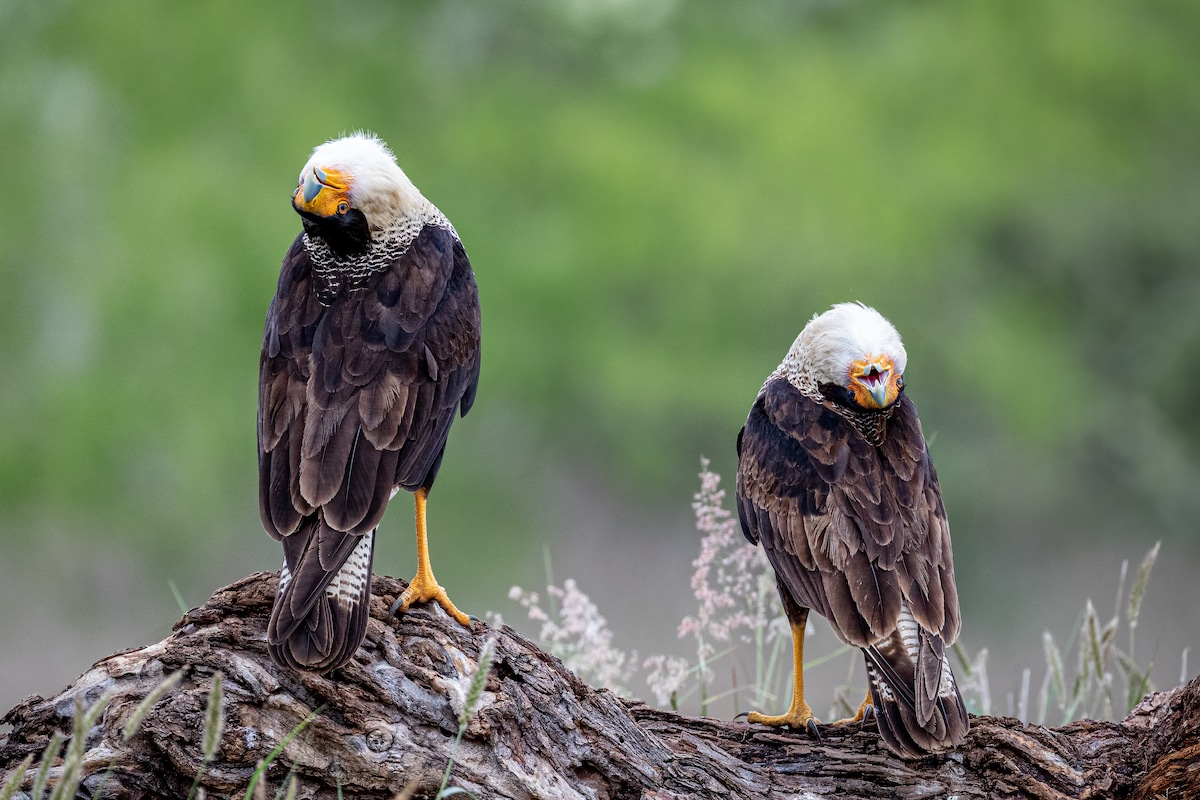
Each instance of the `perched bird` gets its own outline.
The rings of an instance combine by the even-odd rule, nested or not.
[[[268,630],[268,645],[273,659],[292,668],[326,672],[349,661],[364,638],[368,616],[374,535],[390,498],[401,488],[415,493],[418,569],[392,612],[432,599],[465,626],[469,618],[455,608],[431,572],[426,535],[426,497],[438,473],[454,414],[467,414],[475,398],[480,366],[480,315],[477,287],[466,252],[451,223],[414,187],[382,140],[359,133],[318,145],[302,171],[291,201],[304,226],[283,260],[278,288],[267,313],[260,363],[258,430],[261,518],[267,532],[284,545],[284,561]]]
[[[883,742],[894,754],[909,758],[959,745],[967,735],[969,720],[944,651],[959,635],[960,619],[947,520],[936,476],[915,408],[903,391],[907,355],[895,328],[873,308],[846,302],[812,318],[761,389],[738,438],[737,508],[743,531],[750,542],[761,543],[774,571],[793,637],[794,683],[791,707],[782,716],[748,715],[751,722],[806,729],[819,738],[815,718],[804,696],[802,663],[806,622],[810,608],[829,620],[838,638],[864,652],[869,690],[853,721],[862,720],[873,708]]]

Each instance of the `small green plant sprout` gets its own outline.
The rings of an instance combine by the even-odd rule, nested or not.
[[[1064,647],[1061,651],[1049,630],[1043,633],[1043,647],[1046,663],[1046,671],[1038,698],[1037,722],[1044,725],[1054,705],[1063,725],[1083,716],[1108,719],[1126,716],[1145,693],[1153,688],[1150,682],[1151,661],[1144,668],[1137,663],[1135,652],[1136,630],[1150,574],[1160,549],[1161,541],[1147,552],[1136,573],[1127,603],[1123,607],[1124,591],[1129,565],[1128,559],[1123,562],[1118,580],[1114,614],[1108,621],[1102,621],[1091,599],[1087,601]],[[1063,652],[1069,653],[1074,645],[1077,649],[1075,675],[1068,680]],[[1117,644],[1122,615],[1128,627],[1128,647],[1124,650]]]
[[[447,787],[458,750],[464,733],[477,711],[495,655],[498,640],[496,634],[491,634],[481,647],[476,669],[469,684],[463,706],[458,717],[458,731],[452,746],[448,762],[435,800],[440,800],[460,793],[475,796],[461,787]]]

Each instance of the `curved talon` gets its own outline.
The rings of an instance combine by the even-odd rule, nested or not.
[[[817,727],[816,719],[810,718],[805,726],[806,731],[810,737],[819,743],[822,742],[822,738]]]
[[[834,723],[836,725],[845,725],[858,722],[867,722],[874,713],[874,708],[869,690],[866,696],[853,717],[841,719]]]
[[[742,712],[734,716],[733,721],[737,721],[743,718],[748,718],[751,712]]]

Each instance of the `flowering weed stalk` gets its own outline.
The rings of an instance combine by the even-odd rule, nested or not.
[[[701,486],[692,503],[698,532],[702,534],[699,556],[693,562],[692,589],[698,603],[697,615],[683,618],[677,631],[680,637],[692,636],[696,643],[698,686],[701,714],[706,714],[710,700],[709,685],[713,678],[711,664],[725,653],[732,652],[735,642],[754,643],[755,661],[753,690],[755,703],[762,704],[769,699],[775,668],[787,626],[774,590],[774,577],[763,550],[745,540],[732,513],[724,507],[725,491],[720,488],[720,476],[709,469],[709,460],[701,458]],[[741,689],[735,681],[730,693],[736,698]],[[724,643],[727,648],[720,654],[715,648]],[[651,686],[661,697],[661,687]]]
[[[561,588],[553,585],[547,587],[550,603],[550,612],[541,607],[539,595],[514,585],[509,593],[510,599],[517,601],[525,608],[530,619],[541,624],[539,641],[550,652],[562,660],[565,666],[583,680],[598,687],[607,688],[622,696],[628,695],[628,683],[637,667],[636,653],[628,654],[612,645],[613,635],[597,607],[572,579],[567,579]]]
[[[723,506],[725,493],[720,487],[720,476],[710,471],[708,459],[701,459],[701,487],[693,501],[697,530],[702,536],[691,585],[698,604],[696,615],[685,617],[677,628],[680,638],[691,636],[695,640],[696,664],[678,656],[653,655],[642,662],[647,684],[660,704],[677,710],[680,701],[693,693],[699,693],[701,714],[707,714],[711,702],[732,695],[735,707],[740,693],[751,690],[755,704],[764,705],[776,696],[769,689],[775,682],[780,654],[789,640],[789,629],[775,591],[773,574],[763,551],[743,539],[736,518]],[[538,594],[513,586],[508,596],[523,605],[530,619],[541,624],[538,642],[563,661],[565,666],[589,683],[628,696],[628,683],[638,666],[637,655],[617,649],[604,617],[574,580],[565,580],[561,588],[552,584],[547,587],[549,610],[544,609]],[[709,689],[715,677],[713,665],[736,651],[739,644],[752,644],[755,656],[752,685],[738,685],[736,664],[730,666],[731,689],[713,696]]]

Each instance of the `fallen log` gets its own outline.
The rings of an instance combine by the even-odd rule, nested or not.
[[[454,752],[450,783],[480,798],[635,800],[748,797],[775,798],[1126,798],[1200,798],[1200,681],[1148,697],[1122,722],[1081,721],[1053,730],[1002,717],[975,717],[967,743],[957,751],[916,761],[900,761],[883,749],[872,726],[821,726],[821,743],[797,732],[675,714],[587,687],[552,656],[507,627],[493,631],[480,621],[465,630],[435,608],[420,608],[394,619],[386,612],[405,584],[376,576],[367,639],[352,663],[328,676],[293,673],[270,662],[264,638],[277,576],[261,572],[218,591],[207,603],[186,613],[165,641],[102,658],[74,684],[52,698],[30,697],[0,718],[0,773],[6,781],[26,756],[34,757],[17,790],[31,791],[41,754],[56,731],[70,737],[78,711],[109,695],[109,702],[77,747],[82,757],[78,798],[186,798],[194,782],[209,797],[243,797],[254,780],[272,797],[294,776],[298,798],[434,798],[459,732],[459,719],[484,640],[496,636],[495,658],[479,703]],[[209,698],[215,673],[223,675],[222,725],[214,759],[205,764],[202,747]],[[151,706],[127,742],[121,732],[149,692],[174,671],[183,671],[179,684]],[[63,778],[65,759],[57,757],[49,773],[50,786]],[[271,754],[292,733],[275,758]]]

